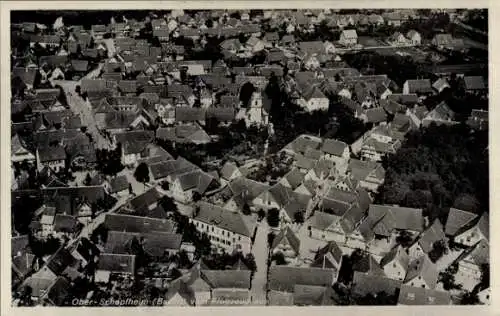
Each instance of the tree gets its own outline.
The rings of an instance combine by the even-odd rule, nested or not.
[[[456,268],[453,264],[446,269],[446,270],[439,273],[438,282],[442,282],[443,284],[443,288],[448,291],[454,289],[461,289],[461,285],[456,284],[455,281]]]
[[[490,266],[487,262],[486,264],[482,264],[480,267],[481,271],[481,286],[484,288],[488,288],[490,285]]]
[[[380,305],[384,306],[391,305],[396,305],[397,303],[398,297],[395,295],[390,295],[384,291],[382,291],[375,294],[370,293],[362,297],[360,297],[356,298],[357,305]]]
[[[169,183],[167,181],[163,181],[161,184],[161,188],[166,191],[170,190],[169,189]]]
[[[134,176],[137,181],[145,184],[146,183],[150,181],[149,173],[149,169],[146,163],[142,162],[137,167],[134,173]]]
[[[275,234],[273,232],[269,232],[267,238],[268,243],[268,247],[271,248],[275,238]]]
[[[90,173],[87,173],[85,178],[84,183],[85,186],[89,186],[91,184],[92,180],[91,175],[90,177]]]
[[[266,216],[266,212],[264,210],[260,209],[259,209],[258,213],[257,211],[258,219],[261,220]]]
[[[177,204],[175,202],[172,198],[167,196],[163,196],[159,201],[159,203],[161,206],[165,211],[166,212],[177,212],[178,210]]]
[[[476,305],[480,304],[480,301],[478,297],[477,293],[471,292],[466,292],[461,296],[460,301],[460,305]]]
[[[405,230],[401,230],[396,238],[396,241],[397,243],[405,248],[411,246],[412,242],[413,242],[413,238],[412,234]]]
[[[196,192],[193,192],[192,197],[193,201],[196,202],[200,201],[202,197],[202,195],[198,192],[194,191]]]
[[[251,215],[251,211],[250,206],[246,203],[243,205],[242,212],[245,215]]]
[[[294,222],[299,224],[303,224],[304,222],[304,212],[302,211],[298,211],[294,213]]]
[[[448,250],[446,244],[445,240],[441,240],[434,242],[431,250],[428,255],[430,260],[435,263],[437,261],[445,254],[446,254]]]
[[[253,272],[257,271],[257,266],[254,255],[252,253],[248,253],[244,258],[244,262],[247,267]]]
[[[287,262],[283,253],[282,252],[278,252],[274,254],[273,254],[271,258],[271,261],[274,261],[276,265],[286,265],[287,263]]]
[[[269,210],[267,214],[267,221],[270,227],[278,227],[280,222],[280,213],[278,209],[274,208],[273,208]]]
[[[105,244],[107,241],[109,229],[103,224],[100,224],[92,233],[90,239],[94,244],[98,244],[100,243]]]

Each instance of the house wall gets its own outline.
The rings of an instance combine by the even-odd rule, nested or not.
[[[398,280],[402,280],[405,278],[406,272],[406,268],[402,267],[400,263],[395,261],[393,261],[388,263],[382,268],[387,276],[388,277],[392,279]]]
[[[366,159],[378,162],[381,161],[384,154],[376,152],[374,148],[366,146],[363,146],[361,150],[361,156]]]
[[[314,239],[328,241],[334,241],[340,244],[342,244],[345,242],[346,238],[343,234],[338,232],[327,230],[322,230],[312,227],[311,228],[311,235],[310,237]]]
[[[298,255],[291,246],[285,238],[284,240],[273,249],[272,252],[274,254],[281,252],[285,257],[290,258],[296,258]]]
[[[343,32],[340,37],[339,42],[344,45],[355,45],[357,42],[357,38],[346,38]]]
[[[410,89],[408,83],[409,82],[405,82],[403,86],[403,94],[410,94]]]
[[[415,243],[409,248],[408,249],[408,253],[411,258],[418,258],[423,255],[424,255],[424,252],[419,244],[420,243]]]
[[[268,192],[263,192],[262,194],[255,198],[252,202],[254,206],[258,209],[268,210],[274,208],[281,209],[280,205],[276,202]]]
[[[362,180],[359,182],[359,186],[369,191],[373,192],[377,192],[379,188],[383,183],[383,181],[376,181],[378,182],[372,181]]]
[[[476,228],[478,227],[474,227],[461,234],[454,237],[454,241],[463,245],[468,246],[472,246],[474,245],[481,240],[484,239],[484,235]]]
[[[176,180],[170,185],[169,189],[172,194],[172,197],[176,200],[183,203],[188,203],[192,201],[193,190],[190,190],[184,191],[181,186],[178,180]]]
[[[110,271],[100,270],[96,270],[95,275],[95,280],[96,284],[98,282],[108,283],[109,282],[110,274],[111,274]]]
[[[421,276],[418,276],[413,279],[406,282],[406,284],[414,287],[430,289],[430,288],[425,281]]]
[[[202,233],[206,233],[209,237],[212,244],[229,252],[231,252],[237,245],[241,245],[242,253],[249,253],[251,249],[251,241],[250,237],[245,236],[223,229],[216,226],[199,221],[195,219],[189,220],[194,224],[197,230]]]
[[[33,154],[28,151],[24,150],[12,154],[11,159],[12,162],[35,161],[36,159],[36,158]]]
[[[195,294],[196,306],[204,306],[208,305],[210,300],[211,300],[211,293],[208,291],[196,291]]]
[[[57,161],[53,161],[45,162],[41,163],[41,168],[38,170],[40,171],[46,166],[50,168],[56,172],[58,172],[65,169],[65,160],[55,160]]]
[[[329,106],[329,102],[328,98],[313,98],[307,101],[307,108],[309,111],[322,110],[328,110]]]

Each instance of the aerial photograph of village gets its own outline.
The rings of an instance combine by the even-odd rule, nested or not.
[[[488,9],[378,9],[180,10],[94,10],[10,11],[11,130],[11,306],[331,306],[364,305],[490,305],[488,95]]]

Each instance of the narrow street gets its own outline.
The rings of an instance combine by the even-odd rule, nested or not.
[[[251,293],[252,301],[252,305],[266,305],[267,281],[267,274],[268,266],[267,268],[268,252],[267,237],[269,232],[269,228],[266,221],[264,220],[258,224],[255,240],[252,248],[252,252],[255,258],[257,269],[254,275],[252,282]]]
[[[83,126],[87,127],[87,131],[92,135],[96,148],[103,149],[112,149],[110,141],[100,134],[96,124],[91,105],[86,101],[76,94],[75,90],[76,86],[80,85],[82,81],[57,80],[53,80],[51,84],[61,86],[66,94],[67,101],[72,112],[80,116]],[[99,64],[99,66],[88,73],[84,78],[88,79],[97,77],[103,66],[103,64]]]

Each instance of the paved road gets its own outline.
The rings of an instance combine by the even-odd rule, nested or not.
[[[257,228],[256,236],[255,241],[252,248],[252,252],[255,258],[257,269],[254,275],[252,282],[251,294],[253,302],[252,305],[266,305],[267,281],[267,266],[268,252],[267,237],[269,232],[269,228],[266,221],[262,221]]]
[[[61,86],[65,92],[68,103],[72,112],[79,115],[82,121],[82,125],[87,127],[88,132],[92,135],[96,148],[105,149],[111,149],[112,147],[110,141],[103,136],[98,130],[93,112],[90,103],[86,101],[76,94],[75,90],[76,86],[81,84],[81,81],[55,80],[51,83]],[[100,64],[97,68],[88,73],[84,78],[95,78],[100,72],[104,64]]]

